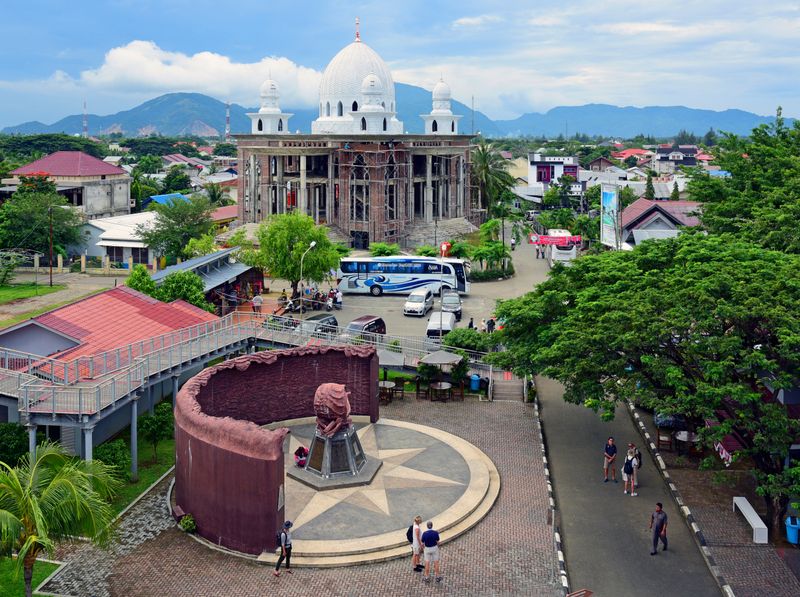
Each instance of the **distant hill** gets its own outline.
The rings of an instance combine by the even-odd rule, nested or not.
[[[512,120],[493,120],[477,110],[474,115],[474,129],[469,106],[453,100],[453,113],[463,115],[459,128],[463,133],[480,132],[487,137],[510,136],[552,136],[579,134],[632,137],[640,133],[666,138],[683,129],[701,135],[710,129],[747,135],[756,125],[774,121],[774,117],[766,117],[739,110],[712,111],[681,107],[620,107],[602,104],[553,108],[544,114],[528,113]],[[225,132],[225,103],[200,93],[171,93],[157,97],[131,109],[106,116],[88,115],[89,133],[95,135],[119,132],[129,136],[159,134],[170,136],[179,135],[218,136]],[[398,116],[409,133],[420,133],[424,130],[421,115],[431,110],[431,92],[420,87],[398,83],[396,89]],[[7,134],[57,133],[78,134],[82,131],[82,116],[78,114],[66,117],[50,125],[35,121],[4,128],[1,132]],[[284,110],[293,114],[290,129],[308,133],[317,114],[317,109],[294,109],[284,105]],[[231,104],[231,128],[234,133],[250,132],[250,121],[245,113],[257,110]]]

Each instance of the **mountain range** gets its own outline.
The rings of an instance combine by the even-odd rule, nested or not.
[[[553,137],[563,133],[567,136],[578,133],[629,138],[641,133],[658,137],[669,137],[684,129],[700,136],[710,129],[745,135],[760,124],[773,122],[774,118],[734,109],[719,111],[697,109],[680,106],[658,107],[621,107],[603,104],[556,107],[544,113],[527,113],[511,120],[493,120],[478,110],[473,113],[466,104],[453,100],[452,111],[463,116],[459,126],[462,133],[480,132],[487,137],[516,136],[538,136]],[[136,107],[110,115],[88,115],[89,134],[96,135],[118,132],[128,136],[158,134],[170,136],[178,135],[219,136],[225,131],[225,103],[200,93],[169,93],[147,101]],[[431,112],[431,93],[421,87],[396,83],[396,95],[399,118],[409,133],[421,133],[424,129],[421,114]],[[82,115],[76,113],[49,125],[34,120],[2,129],[2,134],[25,134],[56,133],[79,134],[82,130]],[[294,114],[290,122],[291,129],[306,133],[310,132],[311,123],[318,115],[316,109],[293,108],[285,107],[285,111]],[[231,104],[231,132],[245,133],[250,131],[250,121],[246,114],[258,110]]]

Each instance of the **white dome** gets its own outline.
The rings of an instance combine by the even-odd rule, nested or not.
[[[451,99],[451,90],[449,86],[441,79],[436,85],[433,90],[432,95],[432,99],[435,101],[443,101]]]
[[[260,97],[279,97],[279,88],[277,84],[274,80],[268,79],[262,83],[260,90]]]
[[[394,106],[395,96],[394,82],[387,66],[378,54],[364,42],[354,41],[344,48],[333,58],[324,71],[319,89],[320,101],[323,105],[329,102],[331,106],[336,106],[340,100],[348,110],[354,101],[358,101],[362,93],[362,84],[368,75],[373,74],[380,83],[387,110]]]
[[[381,94],[383,91],[383,86],[379,78],[373,73],[369,73],[363,80],[361,86],[361,94]]]

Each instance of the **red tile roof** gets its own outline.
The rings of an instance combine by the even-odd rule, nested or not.
[[[654,201],[643,198],[639,198],[624,209],[621,215],[621,224],[623,228],[629,228],[631,225],[639,223],[646,218],[650,216],[653,211],[659,210],[669,215],[681,225],[688,226],[696,226],[700,224],[699,219],[696,215],[692,215],[700,210],[701,203],[690,201],[674,201],[670,200],[660,201]]]
[[[164,303],[124,286],[119,286],[33,318],[39,324],[71,337],[80,342],[78,346],[53,356],[70,361],[80,356],[95,354],[121,347],[131,343],[168,333],[175,330],[218,319],[218,317],[181,300],[170,303]]]
[[[80,151],[58,151],[12,171],[11,175],[26,175],[43,172],[53,176],[89,176],[112,175],[127,175],[126,171]]]
[[[235,219],[238,215],[238,205],[230,205],[217,208],[212,213],[212,221],[217,222],[231,219]]]
[[[616,152],[612,152],[611,155],[613,158],[620,159],[624,160],[631,156],[645,156],[651,154],[652,152],[644,149],[638,148],[631,148]]]

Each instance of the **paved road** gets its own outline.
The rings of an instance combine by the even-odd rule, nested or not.
[[[113,287],[117,284],[123,284],[125,277],[89,276],[77,273],[68,273],[64,274],[53,274],[53,284],[66,284],[66,288],[57,292],[40,296],[36,296],[6,304],[0,306],[0,320],[6,319],[41,308],[70,301],[75,300],[92,292]],[[49,281],[48,274],[36,274],[17,274],[14,279],[14,283],[37,283],[41,285],[47,285]]]
[[[617,597],[650,595],[667,596],[718,596],[720,592],[676,506],[672,501],[652,459],[645,450],[638,497],[623,496],[623,483],[603,483],[602,464],[603,447],[609,435],[614,436],[621,452],[630,440],[642,445],[629,417],[622,407],[618,407],[615,422],[603,423],[590,409],[565,403],[562,398],[562,387],[557,382],[540,378],[537,385],[541,403],[541,413],[549,454],[549,460],[559,509],[568,571],[572,589],[589,588],[599,597]],[[656,502],[662,502],[669,518],[669,551],[650,557],[649,517]]]

